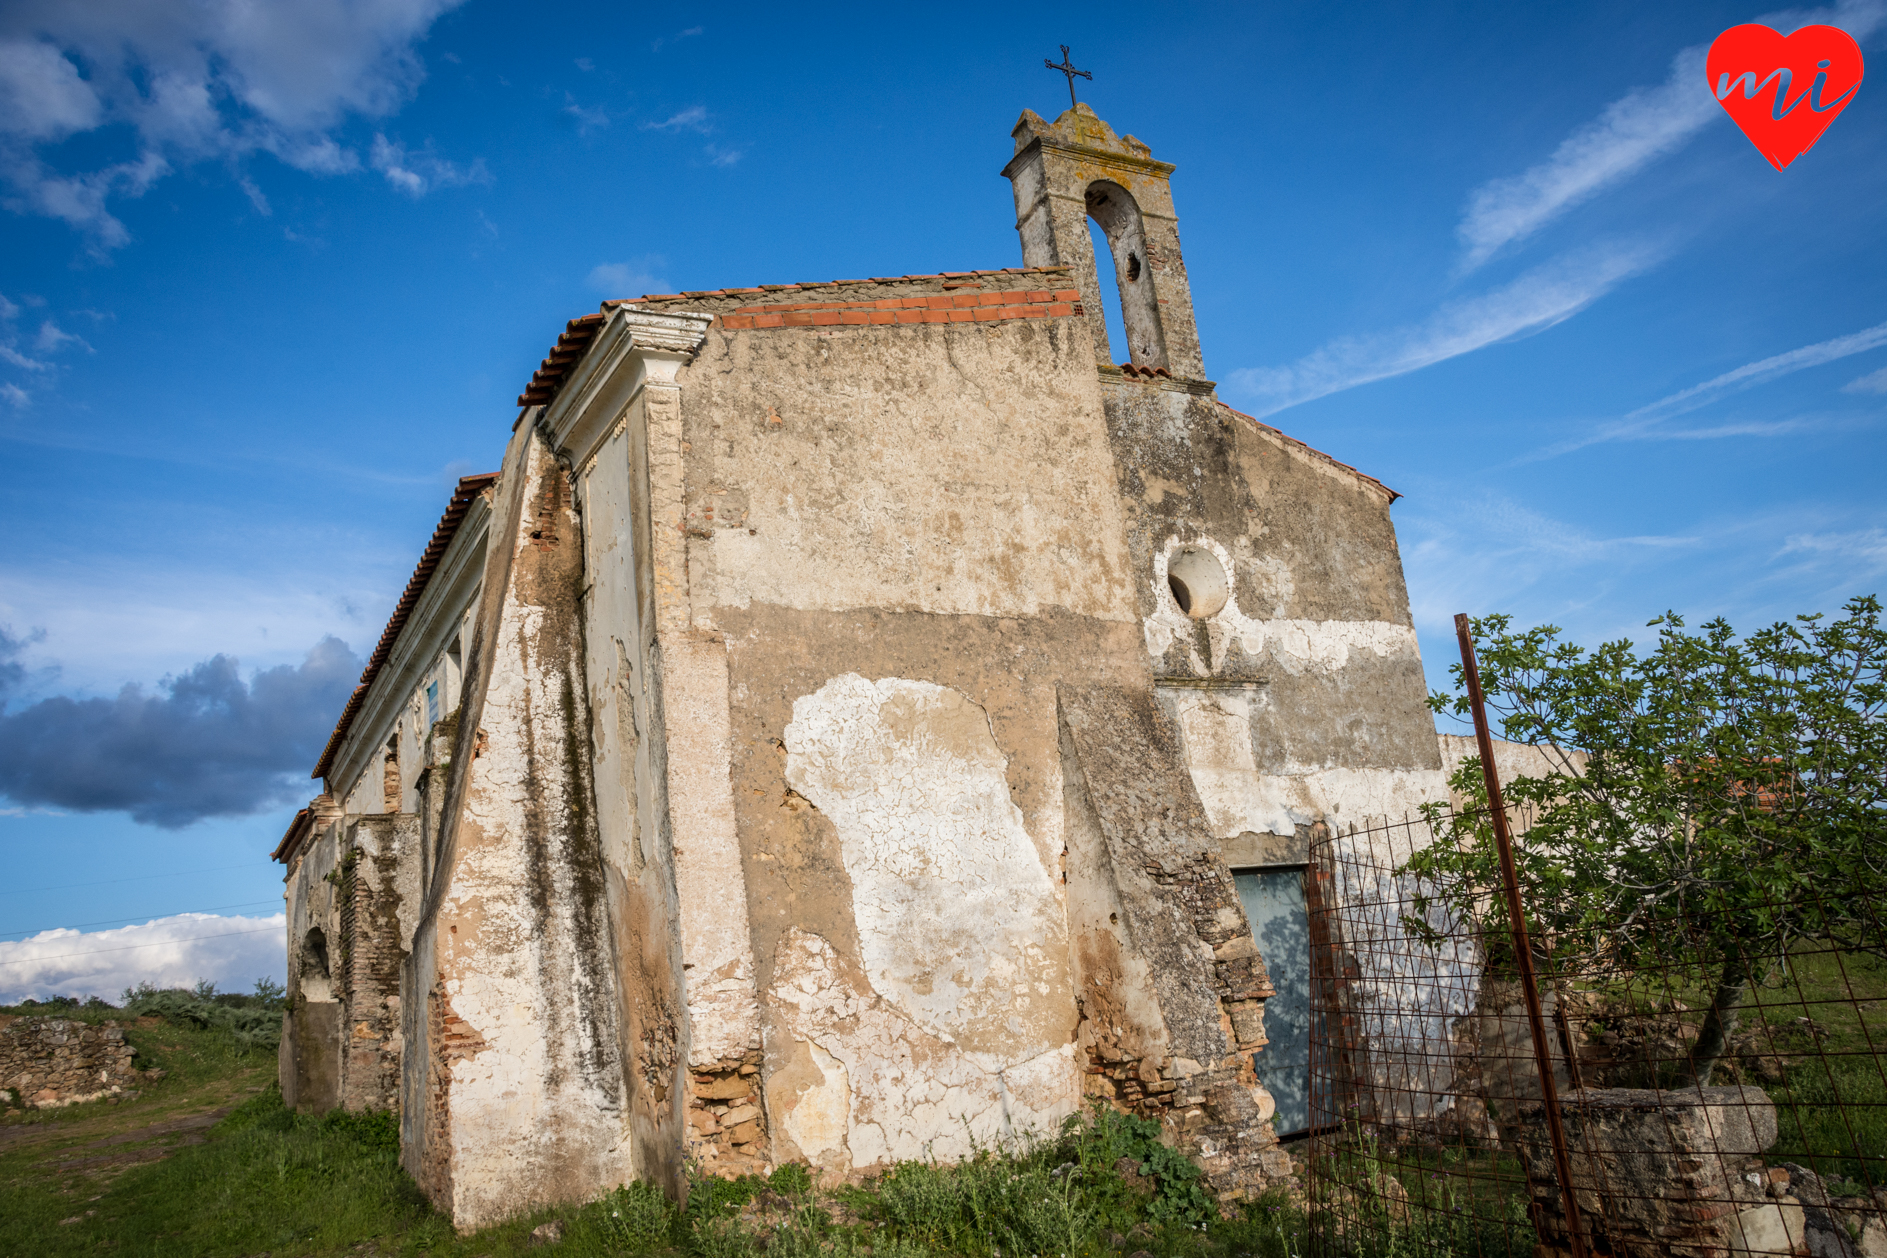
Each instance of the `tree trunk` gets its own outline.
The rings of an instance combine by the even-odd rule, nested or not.
[[[1692,1052],[1693,1075],[1685,1086],[1707,1086],[1716,1065],[1723,1055],[1736,1028],[1739,1009],[1748,988],[1750,966],[1739,952],[1732,952],[1726,959],[1698,1038]]]

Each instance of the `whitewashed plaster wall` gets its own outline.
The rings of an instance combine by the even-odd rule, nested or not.
[[[922,681],[845,674],[796,701],[785,733],[787,782],[831,819],[851,884],[863,972],[847,971],[828,940],[795,928],[780,943],[768,1003],[793,1040],[768,1087],[777,1125],[803,1155],[829,1168],[863,1167],[894,1158],[966,1155],[971,1135],[987,1141],[1050,1128],[1078,1104],[1080,1079],[1071,1042],[1075,1016],[1061,894],[1009,793],[1006,764],[983,709],[956,690]]]
[[[1245,832],[1293,835],[1297,826],[1324,822],[1336,828],[1413,815],[1425,801],[1446,798],[1445,774],[1437,770],[1306,763],[1290,759],[1269,771],[1261,770],[1252,717],[1273,702],[1264,684],[1213,689],[1173,687],[1164,691],[1183,733],[1188,765],[1215,836],[1227,840]],[[1262,558],[1235,554],[1209,536],[1184,542],[1174,536],[1156,556],[1151,579],[1154,612],[1142,619],[1149,655],[1157,664],[1175,643],[1192,639],[1196,622],[1178,607],[1168,585],[1168,565],[1182,549],[1204,548],[1222,564],[1229,587],[1223,607],[1206,619],[1210,659],[1202,657],[1196,645],[1187,653],[1196,677],[1207,679],[1223,664],[1232,641],[1267,672],[1329,677],[1366,658],[1420,661],[1416,637],[1411,626],[1383,621],[1321,621],[1253,618],[1240,609],[1235,573],[1240,565],[1264,567]],[[1265,585],[1290,579],[1267,570]]]
[[[626,1144],[613,972],[594,947],[595,894],[584,885],[587,799],[567,766],[581,753],[564,745],[588,720],[581,693],[571,694],[576,611],[561,591],[578,537],[577,516],[561,489],[567,474],[538,434],[526,427],[514,440],[505,463],[524,508],[506,536],[494,527],[491,546],[505,552],[490,568],[505,581],[482,616],[490,663],[475,719],[480,745],[467,766],[463,802],[451,830],[430,940],[419,960],[433,962],[447,1022],[462,1026],[460,1048],[435,1065],[446,1073],[443,1156],[449,1164],[450,1213],[461,1232],[492,1224],[539,1203],[597,1194],[632,1174]],[[530,534],[533,526],[551,536],[540,545]]]

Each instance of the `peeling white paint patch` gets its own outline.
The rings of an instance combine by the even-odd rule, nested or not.
[[[1420,888],[1414,879],[1390,872],[1411,855],[1413,837],[1427,838],[1427,827],[1418,825],[1336,838],[1336,891],[1346,950],[1358,968],[1348,981],[1358,1036],[1372,1046],[1363,1066],[1390,1112],[1409,1117],[1430,1117],[1451,1109],[1459,1083],[1452,1054],[1437,1054],[1436,1046],[1453,1042],[1457,1020],[1474,1012],[1484,958],[1469,934],[1443,905],[1431,904],[1422,915],[1438,941],[1433,943],[1412,936],[1403,917]]]
[[[1180,691],[1174,696],[1188,767],[1214,835],[1228,839],[1244,832],[1293,834],[1297,825],[1323,821],[1336,828],[1416,815],[1421,804],[1447,798],[1446,775],[1438,770],[1374,769],[1307,767],[1284,773],[1260,772],[1252,743],[1252,705],[1265,702],[1261,693]]]
[[[1063,914],[1056,888],[1010,795],[1004,758],[983,709],[959,692],[933,683],[896,678],[873,681],[846,673],[797,701],[785,733],[787,782],[829,817],[840,839],[866,972],[874,989],[927,1031],[972,1056],[985,1071],[1029,1061],[1065,1041],[1073,1021]]]
[[[1151,587],[1155,611],[1142,621],[1149,656],[1161,660],[1174,643],[1190,640],[1195,622],[1179,609],[1168,583],[1168,568],[1175,555],[1186,549],[1204,549],[1218,558],[1232,584],[1225,606],[1207,619],[1211,659],[1199,659],[1196,646],[1189,651],[1195,673],[1205,677],[1223,665],[1231,641],[1236,639],[1246,657],[1268,656],[1273,664],[1291,674],[1337,672],[1349,665],[1353,654],[1372,654],[1378,657],[1419,654],[1413,627],[1384,621],[1326,621],[1250,617],[1239,607],[1235,574],[1241,569],[1258,569],[1264,586],[1275,591],[1279,587],[1278,564],[1271,559],[1246,557],[1242,563],[1214,539],[1203,537],[1185,542],[1173,536],[1155,556]]]
[[[1314,621],[1293,619],[1258,621],[1240,619],[1241,623],[1232,629],[1246,655],[1257,656],[1268,649],[1272,659],[1291,672],[1336,672],[1349,664],[1352,653],[1369,653],[1381,658],[1417,651],[1417,639],[1411,627],[1380,621]]]
[[[997,1070],[985,1069],[970,1055],[911,1022],[858,979],[824,938],[793,928],[777,947],[768,1004],[784,1038],[809,1044],[826,1084],[788,1089],[780,1080],[794,1071],[770,1072],[769,1109],[782,1129],[798,1141],[802,1129],[823,1153],[849,1151],[850,1167],[867,1167],[904,1159],[959,1159],[974,1154],[973,1141],[986,1146],[1051,1132],[1080,1104],[1080,1077],[1072,1042],[1066,1041],[1034,1057]],[[841,1105],[830,1089],[834,1080],[849,1081],[850,1097]],[[839,1115],[844,1115],[843,1146],[831,1142]],[[813,1108],[803,1121],[797,1111],[808,1104]],[[801,1152],[819,1162],[819,1156],[802,1144]]]

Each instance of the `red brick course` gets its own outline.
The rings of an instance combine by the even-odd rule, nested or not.
[[[749,305],[721,317],[721,325],[728,330],[754,330],[781,327],[806,327],[980,322],[1027,318],[1064,318],[1083,313],[1079,289],[1061,289],[933,295],[863,301]]]

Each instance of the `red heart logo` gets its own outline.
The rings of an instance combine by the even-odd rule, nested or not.
[[[1810,148],[1855,95],[1863,75],[1863,58],[1857,43],[1842,28],[1826,25],[1807,25],[1785,37],[1764,24],[1738,24],[1722,33],[1712,44],[1707,57],[1707,75],[1716,100],[1778,171]]]

